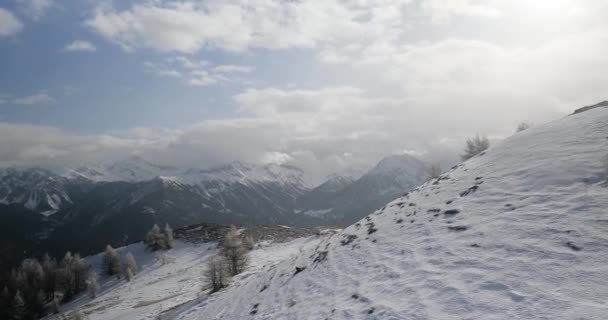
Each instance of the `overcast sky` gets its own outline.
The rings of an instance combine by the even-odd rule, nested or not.
[[[529,121],[538,124],[561,117],[577,107],[608,99],[608,2],[601,0],[373,0],[229,0],[225,1],[165,0],[104,1],[8,0],[0,2],[0,166],[57,163],[70,165],[110,161],[137,154],[163,164],[204,167],[236,160],[252,162],[289,162],[324,174],[354,165],[370,165],[385,155],[405,152],[428,157],[441,157],[461,147],[466,136],[481,132],[496,140],[512,134],[518,122]]]

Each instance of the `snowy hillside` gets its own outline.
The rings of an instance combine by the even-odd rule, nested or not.
[[[516,134],[495,147],[397,199],[355,224],[319,244],[249,277],[244,277],[229,287],[181,313],[179,319],[605,319],[608,312],[608,189],[603,185],[606,179],[604,161],[608,151],[608,108],[597,108]]]
[[[134,255],[140,270],[131,282],[104,277],[99,278],[102,284],[97,298],[93,299],[85,295],[62,307],[64,311],[61,315],[46,317],[50,319],[59,319],[77,310],[86,315],[88,320],[110,320],[123,319],[128,320],[159,319],[173,319],[174,315],[190,308],[188,307],[207,301],[204,292],[203,272],[208,258],[217,253],[217,242],[195,244],[176,240],[175,248],[167,252],[164,265],[158,255],[146,250],[141,242],[117,250],[120,256],[124,256],[128,251]],[[244,279],[283,260],[296,256],[300,250],[316,246],[320,240],[316,237],[293,240],[285,243],[261,242],[257,249],[250,252],[251,262],[246,272],[234,280]],[[101,263],[102,255],[100,254],[86,258],[98,274],[102,275]]]

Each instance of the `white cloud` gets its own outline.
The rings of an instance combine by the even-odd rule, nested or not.
[[[463,16],[478,17],[493,18],[498,17],[502,14],[498,9],[492,6],[487,1],[485,2],[477,0],[427,0],[422,2],[422,5],[425,10],[428,10],[433,22],[443,22],[453,16],[458,15]]]
[[[0,36],[10,36],[15,34],[22,30],[23,24],[12,12],[2,8],[0,8]]]
[[[369,166],[386,154],[405,152],[442,159],[457,154],[466,136],[480,132],[498,138],[512,134],[517,124],[525,120],[540,124],[571,111],[576,107],[604,100],[608,85],[608,23],[604,16],[606,4],[598,0],[507,1],[495,0],[345,1],[333,0],[283,1],[260,0],[206,1],[143,0],[117,8],[107,6],[97,8],[85,25],[127,50],[149,49],[188,54],[144,63],[143,68],[152,74],[174,78],[189,85],[206,86],[236,82],[256,69],[264,82],[265,65],[216,65],[209,61],[196,59],[193,53],[203,50],[225,51],[250,54],[252,61],[269,49],[306,48],[305,52],[317,57],[314,67],[324,71],[312,76],[300,67],[300,51],[292,61],[276,61],[276,70],[287,65],[308,87],[303,89],[292,79],[274,79],[263,87],[247,89],[235,96],[233,118],[209,120],[175,130],[137,128],[124,133],[90,137],[78,137],[56,132],[57,140],[48,142],[49,148],[40,148],[42,154],[73,159],[92,158],[106,148],[116,157],[135,151],[121,146],[133,143],[137,152],[161,163],[198,166],[219,164],[234,160],[289,162],[326,173],[353,165]],[[94,152],[77,147],[84,141],[94,146]],[[0,144],[0,153],[12,149]],[[36,140],[24,144],[38,146]],[[19,150],[13,154],[29,154]]]
[[[244,79],[233,75],[235,73],[249,73],[253,71],[255,67],[240,65],[223,65],[213,66],[210,62],[203,60],[196,60],[185,57],[180,56],[176,57],[168,58],[161,62],[154,62],[148,61],[144,62],[144,69],[152,74],[163,77],[170,77],[183,79],[184,83],[194,86],[208,86],[222,83],[239,82],[244,82]]]
[[[51,0],[17,0],[18,5],[21,12],[35,20],[38,20],[45,15],[48,10],[56,4]]]
[[[213,68],[213,71],[220,73],[249,73],[254,71],[255,67],[250,66],[230,65],[220,65]]]
[[[387,36],[384,24],[397,22],[401,18],[397,12],[410,0],[392,0],[375,3],[348,3],[335,0],[285,1],[263,0],[248,1],[244,0],[225,2],[167,1],[143,1],[123,11],[106,6],[101,6],[97,8],[93,17],[85,22],[86,25],[108,39],[128,50],[144,47],[165,51],[193,53],[205,48],[218,48],[226,51],[241,52],[253,48],[264,48],[279,49],[296,47],[309,48],[328,42],[345,41],[364,37]]]
[[[24,97],[16,98],[12,99],[12,103],[20,105],[32,105],[45,104],[50,103],[55,101],[52,97],[45,93],[41,93],[33,95]]]
[[[84,52],[93,52],[97,50],[97,48],[90,42],[82,40],[77,40],[65,45],[62,51],[73,52],[79,51]]]

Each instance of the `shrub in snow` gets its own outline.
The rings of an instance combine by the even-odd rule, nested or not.
[[[477,134],[475,137],[467,139],[464,154],[461,155],[462,160],[465,161],[477,155],[490,147],[490,143],[488,137]]]
[[[102,262],[105,273],[110,276],[115,275],[120,276],[120,261],[116,251],[111,245],[107,245],[104,253]]]
[[[227,286],[229,279],[228,268],[228,264],[225,256],[218,255],[210,258],[207,264],[207,267],[204,271],[204,277],[207,282],[207,288],[211,289],[212,292],[216,292],[223,288]]]
[[[517,132],[520,132],[528,129],[532,126],[531,123],[527,122],[524,121],[524,122],[519,123],[517,127]]]
[[[240,273],[244,270],[246,266],[248,261],[247,254],[247,250],[244,245],[235,226],[231,226],[223,241],[221,254],[225,257],[227,263],[228,273],[232,276],[236,275]]]
[[[66,320],[83,320],[87,319],[86,316],[80,311],[78,310],[71,313],[70,314],[67,318]]]

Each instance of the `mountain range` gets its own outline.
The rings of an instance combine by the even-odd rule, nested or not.
[[[259,165],[237,162],[209,169],[178,168],[153,164],[140,157],[133,157],[108,165],[84,166],[73,169],[9,168],[0,170],[0,232],[6,235],[0,242],[0,258],[8,265],[26,256],[48,251],[58,255],[70,249],[85,254],[97,251],[108,243],[120,245],[141,239],[154,223],[181,226],[200,222],[231,224],[278,224],[294,226],[345,225],[358,220],[370,211],[422,183],[428,175],[427,164],[409,155],[397,155],[385,158],[361,177],[333,176],[316,187],[304,171],[294,166],[273,164]]]

